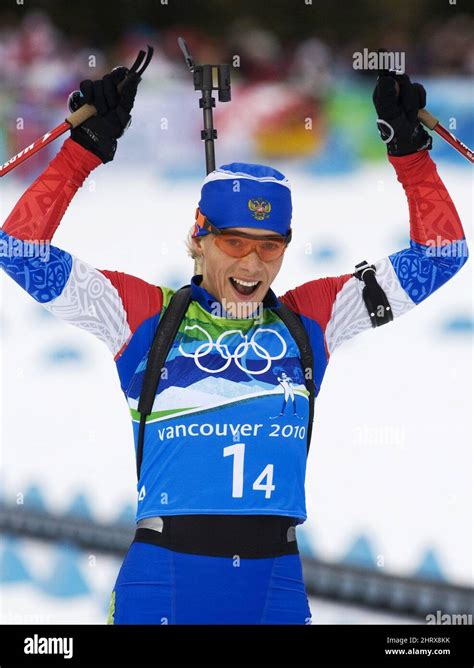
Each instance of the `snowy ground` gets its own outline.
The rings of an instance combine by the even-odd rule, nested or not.
[[[396,323],[353,339],[333,355],[316,408],[316,419],[306,485],[309,519],[305,526],[305,543],[321,558],[340,561],[356,543],[355,555],[373,561],[388,572],[412,575],[425,560],[425,567],[458,584],[472,583],[472,313],[471,262],[448,285]],[[3,275],[0,281],[1,446],[1,494],[12,503],[36,484],[50,510],[66,510],[79,492],[87,496],[94,518],[113,520],[127,504],[135,504],[134,459],[128,411],[117,381],[115,367],[105,347],[87,334],[55,320]],[[98,267],[125,271],[155,283],[177,287],[189,281],[193,265],[185,255],[183,240],[192,222],[200,183],[158,181],[152,172],[135,173],[133,180],[118,164],[98,170],[75,199],[55,238],[55,244]],[[347,176],[310,178],[287,168],[295,196],[294,239],[274,287],[277,294],[312,278],[349,272],[362,259],[373,261],[408,245],[408,214],[404,195],[389,166],[368,167]],[[110,589],[118,565],[112,564],[97,594],[85,595],[81,604],[53,597],[49,605],[41,588],[33,596],[30,584],[4,585],[0,621],[25,619],[39,609],[52,620],[103,622],[105,593]],[[469,170],[441,165],[439,169],[461,214],[468,239],[472,238],[472,207]],[[0,191],[0,220],[4,219],[22,191],[19,185],[4,179]],[[333,607],[321,602],[319,620],[333,619]]]

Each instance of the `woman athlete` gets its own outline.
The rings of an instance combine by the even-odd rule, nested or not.
[[[353,274],[311,280],[277,297],[270,288],[282,265],[291,230],[291,191],[287,179],[277,170],[261,165],[234,163],[218,168],[205,179],[190,245],[201,270],[191,278],[192,299],[167,358],[146,431],[137,495],[137,531],[117,577],[111,600],[109,622],[117,624],[308,624],[311,620],[294,527],[306,519],[304,487],[309,404],[298,347],[275,310],[281,302],[300,316],[311,344],[314,362],[313,379],[317,396],[331,353],[346,340],[372,326],[362,294],[364,284]],[[6,273],[52,314],[95,335],[105,343],[113,357],[134,426],[135,444],[138,432],[138,402],[151,341],[174,291],[117,271],[96,269],[65,251],[48,244],[48,258],[35,254],[41,241],[49,244],[71,200],[92,170],[114,158],[117,141],[129,123],[139,79],[132,75],[119,96],[117,86],[127,71],[121,67],[99,81],[82,81],[81,92],[70,96],[70,108],[93,102],[99,113],[74,131],[42,174],[25,192],[4,224],[0,238],[1,264]],[[410,213],[410,245],[375,263],[377,281],[385,293],[395,319],[423,301],[460,269],[467,257],[463,230],[455,208],[430,156],[431,140],[416,118],[425,101],[424,88],[399,75],[400,96],[391,77],[379,77],[373,98],[389,159],[406,194]],[[282,411],[290,391],[281,385],[292,378],[293,410]]]

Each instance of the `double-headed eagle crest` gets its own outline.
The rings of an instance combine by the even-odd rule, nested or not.
[[[270,202],[267,201],[260,198],[256,199],[250,199],[248,202],[248,208],[252,213],[253,217],[257,220],[263,220],[268,218],[272,207],[271,206]]]

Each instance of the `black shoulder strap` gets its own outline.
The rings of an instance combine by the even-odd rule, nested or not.
[[[172,297],[169,304],[159,322],[149,353],[141,392],[138,404],[138,411],[140,415],[140,421],[137,448],[137,477],[140,478],[140,472],[143,452],[144,435],[147,415],[150,415],[167,356],[191,300],[191,287],[187,285],[179,289]]]
[[[287,327],[294,339],[299,349],[303,368],[305,385],[309,395],[309,414],[307,440],[307,454],[310,448],[314,415],[315,390],[314,379],[314,367],[313,354],[308,335],[306,331],[299,315],[294,312],[281,302],[280,306],[274,309]]]

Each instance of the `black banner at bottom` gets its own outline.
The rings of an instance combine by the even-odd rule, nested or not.
[[[288,663],[293,664],[323,661],[328,664],[364,665],[370,664],[399,666],[419,665],[472,666],[474,657],[472,638],[473,626],[367,625],[251,626],[98,626],[86,625],[22,626],[5,625],[1,628],[0,661],[1,668],[13,665],[70,665],[111,664],[139,666],[156,662],[166,656],[166,663]]]

